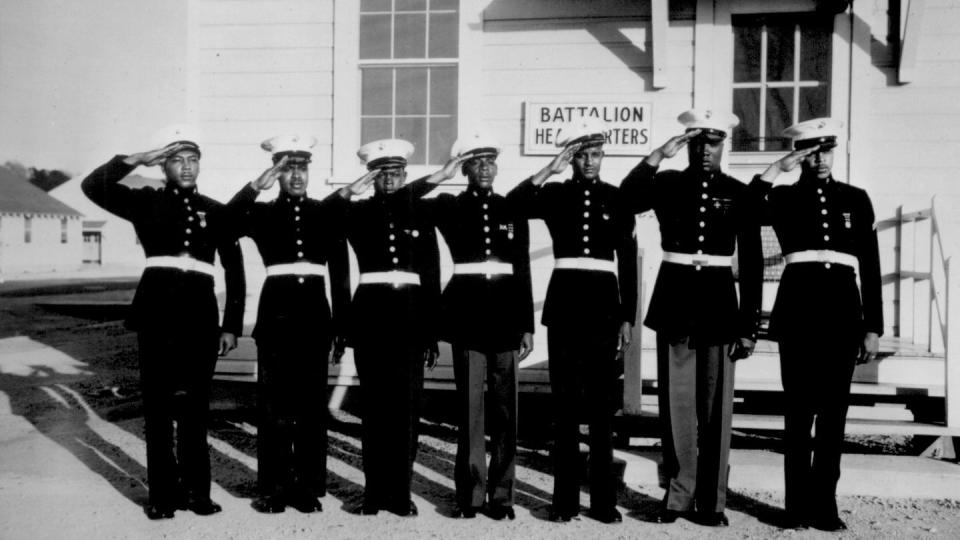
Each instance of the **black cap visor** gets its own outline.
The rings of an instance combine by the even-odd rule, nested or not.
[[[821,150],[830,150],[837,146],[836,136],[826,136],[822,137],[819,137],[794,141],[794,150],[801,150],[816,146],[819,146]]]
[[[497,157],[499,153],[496,148],[490,147],[482,147],[480,148],[475,148],[463,153],[461,156],[464,160],[467,160],[475,158],[491,156],[495,158]]]
[[[310,163],[312,154],[310,152],[302,151],[285,151],[276,153],[272,156],[273,162],[275,164],[285,157],[288,157],[287,163]]]
[[[407,165],[406,159],[398,156],[385,156],[387,157],[377,158],[367,163],[367,170],[395,168],[399,167],[402,168]]]
[[[685,131],[688,132],[699,130],[700,132],[697,136],[692,139],[693,141],[711,143],[715,144],[724,141],[726,137],[726,132],[720,130],[709,128],[689,128]]]
[[[198,144],[192,141],[186,140],[178,140],[180,141],[175,141],[165,146],[165,148],[169,148],[176,145],[181,145],[185,147],[180,150],[191,150],[197,153],[198,156],[201,156],[201,152]]]

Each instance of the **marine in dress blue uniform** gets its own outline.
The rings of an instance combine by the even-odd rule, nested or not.
[[[196,131],[189,126],[173,126],[158,133],[158,150],[117,156],[82,180],[82,191],[96,204],[133,224],[146,255],[146,267],[142,275],[125,325],[138,333],[140,378],[145,421],[149,498],[144,510],[150,519],[172,518],[176,509],[189,509],[202,516],[219,512],[221,508],[210,499],[210,465],[206,435],[211,381],[218,353],[224,354],[236,346],[236,337],[241,332],[245,289],[242,258],[224,205],[197,192],[196,184],[201,154]],[[167,180],[163,189],[132,189],[118,182],[139,166],[162,165]],[[214,258],[217,253],[225,270],[227,298],[222,327],[214,287]],[[175,458],[173,422],[177,421]]]
[[[455,474],[458,507],[454,512],[457,517],[473,518],[481,510],[494,519],[513,518],[517,431],[517,364],[532,351],[534,326],[530,270],[528,223],[509,200],[493,191],[500,145],[491,135],[476,131],[454,143],[450,156],[468,179],[468,188],[457,195],[443,193],[434,198],[423,200],[431,219],[445,239],[454,263],[453,276],[441,295],[440,338],[452,344],[458,408],[458,443]],[[487,468],[485,429],[490,437],[491,459]],[[489,390],[485,401],[485,383]],[[455,169],[449,166],[451,178]]]
[[[874,212],[867,192],[832,177],[833,150],[842,131],[842,123],[827,117],[798,123],[784,131],[784,136],[792,138],[795,150],[773,164],[750,184],[761,204],[763,220],[774,227],[786,260],[770,322],[770,335],[779,343],[782,382],[785,394],[785,505],[788,525],[833,531],[847,528],[837,513],[836,493],[851,380],[855,364],[875,360],[883,327],[879,254]],[[781,171],[793,170],[799,164],[802,170],[798,181],[789,185],[771,185]],[[815,421],[815,437],[811,438],[811,427]]]
[[[696,510],[699,523],[710,525],[727,525],[725,509],[734,382],[734,361],[751,354],[756,338],[762,283],[762,262],[760,230],[746,185],[720,171],[723,141],[739,120],[734,115],[710,110],[689,110],[678,117],[687,132],[673,138],[649,155],[622,181],[621,192],[636,214],[653,209],[659,222],[664,254],[644,324],[657,332],[659,398],[665,472],[669,482],[658,521],[673,522],[682,514]],[[661,161],[677,154],[684,145],[688,146],[689,167],[682,171],[672,170],[657,172]],[[735,247],[739,274],[739,303],[732,266]]]
[[[590,435],[590,516],[606,524],[623,520],[616,506],[617,487],[612,468],[612,421],[615,410],[616,385],[619,374],[617,359],[629,344],[630,334],[635,317],[637,297],[635,221],[618,188],[602,181],[599,176],[607,127],[597,119],[589,118],[567,128],[560,142],[564,149],[547,167],[518,185],[508,196],[527,217],[543,219],[552,236],[555,262],[545,300],[542,322],[548,329],[549,368],[555,415],[554,474],[555,478],[551,519],[562,523],[577,518],[579,511],[580,462],[579,457],[579,427],[582,415],[587,417]],[[574,177],[564,182],[543,184],[549,176],[562,172],[572,160]]]
[[[410,497],[412,467],[416,457],[424,365],[434,366],[437,355],[436,319],[439,301],[439,255],[435,231],[415,190],[428,187],[423,181],[405,186],[407,160],[415,150],[408,141],[389,139],[369,143],[360,148],[358,155],[375,174],[360,179],[353,186],[361,186],[371,178],[376,190],[372,197],[346,205],[346,232],[359,266],[359,284],[351,303],[347,338],[354,350],[361,391],[362,407],[362,446],[365,487],[362,514],[370,515],[384,509],[402,516],[416,516],[417,509]],[[340,194],[347,195],[354,192],[345,187]]]
[[[322,507],[317,498],[326,494],[327,418],[327,365],[333,339],[342,332],[336,321],[345,316],[350,294],[348,258],[342,212],[342,199],[337,192],[321,201],[308,197],[309,165],[316,138],[300,135],[283,135],[266,140],[261,146],[272,154],[273,165],[258,178],[241,189],[227,205],[237,216],[238,234],[254,239],[266,268],[266,277],[260,297],[256,326],[253,333],[258,351],[258,480],[260,497],[253,502],[254,509],[266,513],[282,512],[287,504],[303,512],[321,511]],[[270,188],[279,182],[280,194],[271,202],[255,202],[259,193]],[[332,309],[325,290],[330,283]]]

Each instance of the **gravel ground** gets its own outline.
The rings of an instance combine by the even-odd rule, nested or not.
[[[0,538],[379,538],[714,538],[960,538],[960,501],[850,496],[840,498],[839,505],[850,530],[842,534],[784,530],[778,527],[783,494],[761,490],[731,493],[727,512],[732,526],[720,529],[706,528],[682,519],[671,526],[651,523],[663,491],[658,485],[624,485],[618,503],[626,519],[620,525],[604,525],[586,518],[564,525],[545,521],[552,487],[548,439],[542,424],[529,424],[522,434],[517,473],[517,520],[499,523],[482,516],[470,521],[449,518],[454,498],[453,473],[455,430],[443,416],[443,397],[432,397],[427,417],[415,471],[414,496],[421,516],[410,519],[384,513],[372,518],[353,513],[362,496],[363,477],[360,460],[359,425],[348,398],[344,411],[335,413],[330,431],[328,491],[321,514],[305,515],[291,509],[280,515],[260,515],[249,508],[256,476],[255,424],[249,409],[250,391],[219,383],[216,392],[232,395],[239,408],[216,408],[210,436],[214,483],[213,498],[224,506],[224,513],[205,518],[179,511],[175,519],[150,523],[140,511],[147,494],[142,422],[136,389],[135,338],[117,322],[54,312],[37,307],[31,295],[3,296],[0,290]],[[902,452],[912,449],[910,438],[876,438],[848,440],[847,451]],[[779,441],[768,436],[746,434],[735,438],[735,446],[775,452]],[[588,494],[582,493],[582,505],[589,506]],[[95,292],[115,298],[116,291]],[[76,291],[56,291],[72,298]]]

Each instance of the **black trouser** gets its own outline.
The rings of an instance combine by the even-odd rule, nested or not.
[[[555,413],[554,478],[553,506],[555,511],[575,515],[579,510],[580,463],[579,456],[579,425],[584,414],[589,425],[590,443],[589,476],[591,508],[600,512],[615,507],[617,489],[612,468],[612,424],[617,373],[616,356],[616,330],[604,331],[589,331],[559,328],[551,325],[548,332],[549,371]]]
[[[509,506],[513,505],[517,433],[517,379],[518,351],[486,352],[454,347],[453,360],[458,402],[458,445],[456,458],[455,479],[458,503],[464,508],[481,507],[488,493],[491,504]],[[488,473],[486,458],[485,431],[489,433],[491,442],[491,459]],[[485,417],[486,406],[484,388],[485,380],[488,386],[490,417]]]
[[[423,383],[423,349],[414,347],[399,348],[388,339],[379,342],[360,345],[353,350],[360,383],[362,404],[362,452],[365,481],[365,504],[374,505],[380,508],[405,508],[410,496],[413,464],[416,458],[421,398]]]
[[[689,338],[675,341],[657,335],[659,396],[664,472],[669,481],[664,502],[668,509],[682,511],[721,512],[725,509],[734,388],[734,363],[729,360],[729,345],[692,345]]]
[[[781,376],[785,394],[785,507],[787,512],[800,519],[811,517],[837,518],[836,488],[840,475],[840,464],[850,389],[857,351],[855,346],[819,340],[811,334],[808,341],[780,341]],[[815,437],[811,437],[811,428],[815,420]],[[816,341],[816,347],[809,342]]]
[[[210,491],[210,468],[207,429],[211,379],[217,360],[218,330],[201,331],[187,327],[174,332],[164,331],[142,331],[138,332],[139,358],[147,453],[149,504],[174,507],[180,497],[186,496],[198,499],[208,499]],[[173,424],[175,419],[177,424],[175,458]]]
[[[258,352],[258,410],[260,419],[257,438],[258,450],[258,484],[262,495],[279,496],[288,493],[316,496],[324,496],[326,492],[327,419],[327,372],[330,338],[307,333],[299,333],[295,336],[257,340]]]

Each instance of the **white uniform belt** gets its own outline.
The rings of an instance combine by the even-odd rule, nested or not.
[[[172,268],[187,271],[192,271],[202,273],[210,276],[214,276],[214,265],[209,263],[185,256],[155,256],[146,258],[146,268]]]
[[[464,263],[455,263],[453,271],[454,274],[470,274],[493,275],[513,275],[513,265],[509,263],[494,261],[484,261],[486,262]]]
[[[732,257],[723,255],[692,254],[671,252],[664,252],[662,261],[678,264],[693,266],[732,267]]]
[[[266,276],[296,275],[300,276],[309,275],[321,276],[326,278],[328,274],[327,266],[323,264],[304,262],[289,263],[270,265],[266,267]]]
[[[829,250],[807,250],[791,253],[785,255],[785,260],[787,264],[809,262],[832,263],[845,265],[855,269],[858,267],[858,260],[856,256],[850,254]]]
[[[382,272],[369,272],[360,274],[359,284],[391,284],[395,286],[405,284],[416,285],[420,285],[420,276],[416,273],[404,271],[386,271]]]
[[[604,271],[614,273],[616,272],[616,265],[614,261],[585,257],[568,257],[555,259],[555,269],[566,269],[589,270]]]

